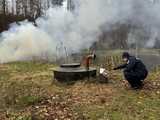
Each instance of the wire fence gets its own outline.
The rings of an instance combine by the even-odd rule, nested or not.
[[[127,50],[97,50],[96,53],[97,57],[96,62],[95,60],[93,64],[95,64],[95,65],[100,67],[104,67],[108,70],[114,69],[112,68],[118,65],[123,63],[121,56],[124,51],[126,51],[130,53],[130,54],[135,56],[141,59],[145,64],[149,70],[154,70],[155,72],[155,70],[159,71],[160,61],[160,49],[139,49],[137,50],[131,49]],[[82,62],[84,57],[87,53],[88,52],[82,52],[84,53],[76,54],[70,58],[73,59],[69,61],[72,62]]]

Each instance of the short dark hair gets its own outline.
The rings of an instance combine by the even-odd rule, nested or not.
[[[122,54],[122,58],[129,58],[130,54],[127,52],[123,52]]]

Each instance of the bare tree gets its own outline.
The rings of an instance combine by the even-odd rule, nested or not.
[[[30,19],[29,20],[34,22],[36,18],[37,18],[46,12],[43,12],[48,9],[50,7],[55,6],[62,5],[62,4],[64,0],[0,0],[0,32],[5,29],[7,29],[8,24],[26,19]]]
[[[6,0],[2,0],[2,25],[3,29],[5,29],[6,23]]]
[[[3,15],[6,15],[6,0],[2,0],[2,3]]]
[[[15,12],[15,7],[14,9],[15,5],[14,3],[16,2],[14,0],[10,1],[12,2],[11,6],[12,8],[12,12],[13,16]]]

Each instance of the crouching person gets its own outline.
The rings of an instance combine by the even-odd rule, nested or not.
[[[143,82],[147,76],[148,74],[148,72],[145,65],[144,64],[141,60],[133,56],[130,56],[130,54],[126,52],[125,51],[122,55],[122,59],[124,60],[125,64],[123,64],[115,68],[114,69],[114,70],[123,69],[125,79],[126,79],[133,89],[141,89],[143,86]]]

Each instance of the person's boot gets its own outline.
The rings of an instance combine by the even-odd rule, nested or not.
[[[143,84],[139,84],[141,85],[137,85],[132,87],[134,90],[138,90],[139,88],[139,90],[143,88]]]
[[[131,89],[135,90],[142,89],[138,86],[131,87],[133,88]]]

